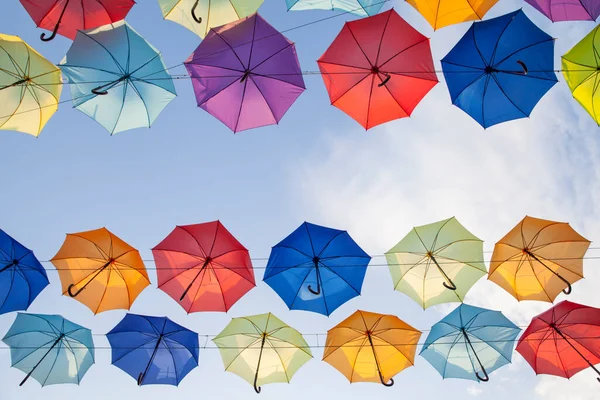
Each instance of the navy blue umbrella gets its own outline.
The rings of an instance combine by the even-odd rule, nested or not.
[[[548,90],[554,86],[557,81],[554,69],[554,39],[540,29],[527,18],[523,11],[519,10],[515,12],[481,22],[475,22],[452,50],[442,60],[443,71],[450,93],[453,104],[462,109],[485,128],[510,120],[528,117],[535,106]]]

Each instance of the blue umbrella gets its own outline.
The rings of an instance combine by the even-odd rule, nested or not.
[[[531,22],[521,10],[515,12],[481,22],[475,22],[457,44],[442,60],[443,71],[453,104],[459,107],[485,128],[510,120],[528,117],[535,106],[548,90],[558,81],[554,71],[554,39]]]
[[[90,330],[67,320],[58,315],[47,315],[18,313],[17,318],[3,339],[10,348],[12,366],[28,374],[19,385],[23,385],[31,376],[43,386],[66,383],[79,384],[86,372],[94,363],[94,348],[92,334]]]
[[[31,250],[26,248],[0,229],[0,314],[6,313],[19,310],[26,310],[29,306],[39,294],[49,283],[46,272]]]
[[[148,127],[153,123],[160,113],[176,95],[172,78],[168,73],[159,52],[123,21],[93,30],[78,32],[76,37],[65,58],[59,65],[70,86],[72,99],[75,107],[95,120],[107,129],[111,134],[140,127]]]
[[[197,334],[173,322],[165,317],[154,317],[132,314],[128,313],[107,335],[112,349],[112,364],[118,367],[137,380],[138,385],[159,384],[165,384],[177,386],[184,377],[194,368],[198,366],[198,355],[199,343]]]
[[[312,224],[305,222],[291,234],[272,248],[263,280],[280,296],[290,309],[311,311],[328,316],[341,305],[360,294],[366,270],[371,258],[357,245],[347,232]]]
[[[288,11],[313,10],[317,9],[322,10],[338,10],[358,15],[364,17],[377,14],[380,11],[384,4],[384,0],[286,0]]]
[[[511,362],[513,348],[520,329],[510,321],[500,312],[462,304],[433,326],[420,353],[444,378],[455,378],[487,382],[491,372]]]

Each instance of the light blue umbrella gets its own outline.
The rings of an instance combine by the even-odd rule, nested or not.
[[[12,366],[28,374],[19,385],[23,385],[31,376],[43,386],[66,383],[79,384],[81,380],[94,361],[94,349],[92,335],[90,330],[69,321],[58,315],[49,315],[18,313],[17,318],[3,339],[10,348]]]
[[[433,326],[420,353],[444,378],[455,378],[487,382],[489,378],[489,373],[511,362],[515,340],[521,330],[510,321],[500,312],[462,304],[447,316]]]
[[[89,31],[79,31],[65,58],[59,65],[70,86],[72,99],[75,107],[101,124],[112,134],[130,129],[150,126],[161,112],[176,95],[172,78],[168,73],[159,52],[145,40],[124,21]]]
[[[288,10],[295,11],[316,9],[323,10],[339,10],[365,17],[377,14],[383,6],[385,2],[384,0],[286,0]]]

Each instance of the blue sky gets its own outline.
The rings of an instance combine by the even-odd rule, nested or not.
[[[455,215],[465,226],[484,240],[486,251],[526,214],[543,218],[568,221],[591,241],[600,236],[600,141],[596,124],[573,100],[563,79],[540,103],[530,118],[503,124],[485,131],[452,104],[442,80],[415,110],[412,118],[393,122],[367,132],[336,108],[331,107],[320,76],[305,76],[307,89],[279,125],[235,134],[197,107],[189,80],[176,81],[178,96],[150,128],[124,132],[111,137],[101,126],[64,103],[38,139],[14,132],[0,132],[0,145],[4,192],[0,199],[0,227],[32,249],[41,260],[48,260],[56,253],[66,234],[105,226],[151,259],[151,250],[174,226],[220,219],[257,258],[268,257],[270,248],[305,220],[347,230],[367,252],[377,256],[390,248],[413,227]],[[261,399],[331,398],[363,399],[367,396],[461,399],[471,396],[493,400],[509,396],[515,400],[545,399],[588,400],[597,392],[597,383],[590,373],[582,373],[571,381],[536,376],[517,353],[513,364],[496,372],[488,385],[456,380],[443,380],[425,360],[417,357],[416,366],[399,374],[392,389],[372,384],[348,384],[344,377],[321,360],[321,349],[314,349],[315,358],[297,373],[291,383],[264,386]],[[289,310],[262,281],[227,314],[210,313],[187,315],[174,301],[154,286],[145,290],[133,306],[131,312],[168,317],[201,334],[217,334],[232,317],[270,311],[303,333],[323,333],[357,309],[395,314],[418,329],[427,329],[455,305],[422,310],[404,295],[393,291],[389,273],[376,256],[365,280],[363,295],[338,309],[330,318]],[[50,400],[69,398],[103,399],[107,397],[155,400],[170,396],[234,399],[256,395],[248,384],[233,374],[225,373],[217,350],[200,351],[200,365],[178,387],[137,387],[134,380],[110,364],[110,351],[98,349],[96,362],[79,386],[53,386],[41,389],[34,380],[19,388],[23,373],[10,367],[9,351],[0,349],[0,399],[32,398],[38,395]],[[128,22],[163,54],[167,66],[181,64],[200,42],[197,37],[178,25],[162,20],[156,0],[140,0],[128,17]],[[99,333],[105,333],[124,316],[124,311],[112,311],[95,316],[77,301],[61,296],[57,272],[48,271],[52,283],[28,310],[37,313],[58,313]],[[56,64],[62,59],[71,42],[60,37],[47,45],[17,0],[5,0],[0,18],[1,32],[20,36]],[[296,43],[303,70],[317,70],[316,61],[338,33],[348,15],[286,33]],[[542,303],[518,303],[494,285],[482,279],[466,299],[471,304],[500,309],[521,326],[549,305]],[[469,23],[433,31],[408,4],[390,1],[401,15],[431,39],[436,66],[469,27]],[[595,26],[591,23],[551,24],[527,5],[526,14],[556,39],[557,69],[560,57]],[[327,12],[286,12],[284,0],[267,0],[259,12],[280,31],[331,15]],[[600,307],[595,288],[600,277],[595,260],[586,260],[586,279],[575,285],[572,300]],[[501,0],[487,16],[498,16],[523,6],[519,0]],[[14,319],[13,314],[0,316],[0,335],[4,334]],[[95,336],[96,346],[108,346],[105,337]],[[256,269],[257,280],[261,280],[263,269]],[[266,261],[256,260],[254,266],[263,267]],[[317,344],[314,336],[306,337],[311,344]],[[70,97],[66,86],[62,98]],[[181,66],[172,73],[185,73]]]

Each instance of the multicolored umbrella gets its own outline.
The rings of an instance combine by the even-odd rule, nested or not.
[[[594,365],[600,363],[600,309],[566,301],[563,301],[541,314],[533,318],[530,324],[519,340],[516,349],[532,367],[537,374],[546,374],[569,378],[581,371],[590,367],[600,376],[600,371]]]
[[[524,0],[551,20],[554,22],[561,21],[577,21],[584,20],[593,21],[597,19],[600,14],[600,2],[596,0]]]
[[[367,129],[389,121],[410,116],[416,106],[422,99],[438,82],[433,63],[429,40],[413,28],[393,10],[374,16],[346,23],[332,44],[318,60],[319,67],[332,104],[346,113]]]
[[[32,251],[28,249],[0,229],[0,314],[21,310],[26,310],[40,293],[49,283],[45,269],[34,255]]]
[[[150,283],[145,266],[138,251],[117,237],[105,228],[72,234],[67,234],[66,240],[51,261],[57,270],[61,281],[63,294],[76,299],[88,307],[96,314],[104,311],[116,309],[129,309],[137,297]]]
[[[360,294],[366,270],[371,258],[354,241],[346,231],[333,229],[305,222],[287,237],[273,247],[267,265],[263,280],[278,294],[290,309],[311,311],[328,316],[341,305]]]
[[[249,251],[218,221],[201,224],[178,226],[160,243],[152,249],[157,268],[158,286],[180,304],[188,313],[202,311],[226,311],[246,293],[256,285]]]
[[[43,386],[68,383],[73,384],[79,384],[88,370],[94,363],[94,346],[91,331],[58,315],[27,314],[18,313],[17,318],[2,340],[10,347],[12,366],[19,369],[27,374],[20,384],[21,387],[31,376]]]
[[[563,291],[566,295],[571,293],[571,284],[583,278],[583,258],[590,244],[588,240],[581,236],[566,223],[544,220],[527,216],[496,244],[491,259],[488,279],[497,284],[520,301],[525,300],[534,300],[552,302]]]
[[[199,348],[198,335],[184,327],[173,322],[165,317],[152,317],[128,313],[106,336],[112,349],[112,364],[119,368],[137,380],[138,385],[163,384],[177,386],[188,373],[198,366]]]
[[[150,126],[162,111],[176,95],[174,84],[158,51],[147,42],[124,21],[90,31],[79,33],[64,59],[59,66],[70,84],[71,96],[75,107],[98,122],[112,134],[130,129]]]
[[[16,36],[0,34],[0,87],[0,130],[13,130],[30,134],[37,137],[58,108],[58,103],[62,90],[61,72],[57,67]]]
[[[384,5],[384,1],[380,0],[286,0],[288,11],[319,10],[338,10],[354,14],[365,17],[377,14]]]
[[[407,368],[413,366],[417,345],[422,333],[395,316],[374,313],[358,310],[348,318],[328,331],[323,360],[341,372],[351,383],[358,382],[371,382],[380,383],[386,386],[391,386],[395,383],[392,377]]]
[[[244,19],[212,30],[185,63],[186,68],[193,84],[198,106],[218,119],[235,132],[278,123],[290,107],[305,89],[304,82],[294,44],[272,27],[258,13]]]
[[[48,38],[43,32],[40,40],[47,41],[53,40],[57,33],[71,39],[75,39],[77,32],[81,30],[88,30],[123,20],[135,3],[135,0],[19,0],[38,27],[53,31]]]
[[[499,0],[405,0],[410,4],[427,20],[434,30],[450,25],[475,20],[481,20],[484,16]]]
[[[460,224],[456,218],[452,218],[426,225],[416,227],[389,251],[385,253],[395,290],[405,293],[424,308],[443,303],[462,301],[469,290],[480,278],[486,274],[486,269],[483,257],[483,241],[476,237]]]
[[[521,330],[504,316],[501,312],[461,304],[458,308],[433,326],[420,353],[444,378],[455,378],[487,382],[490,374],[497,369],[511,362],[514,342]]]
[[[554,39],[540,29],[528,19],[523,11],[519,10],[496,18],[474,23],[453,49],[442,60],[442,66],[453,104],[462,109],[485,128],[504,122],[529,116],[535,106],[545,94],[558,81],[554,72]]]
[[[232,319],[222,332],[212,340],[219,347],[221,356],[226,370],[234,373],[253,385],[256,392],[260,394],[262,385],[271,383],[284,382],[288,383],[299,368],[312,358],[312,354],[308,345],[300,333],[283,322],[271,313],[263,314]]]

